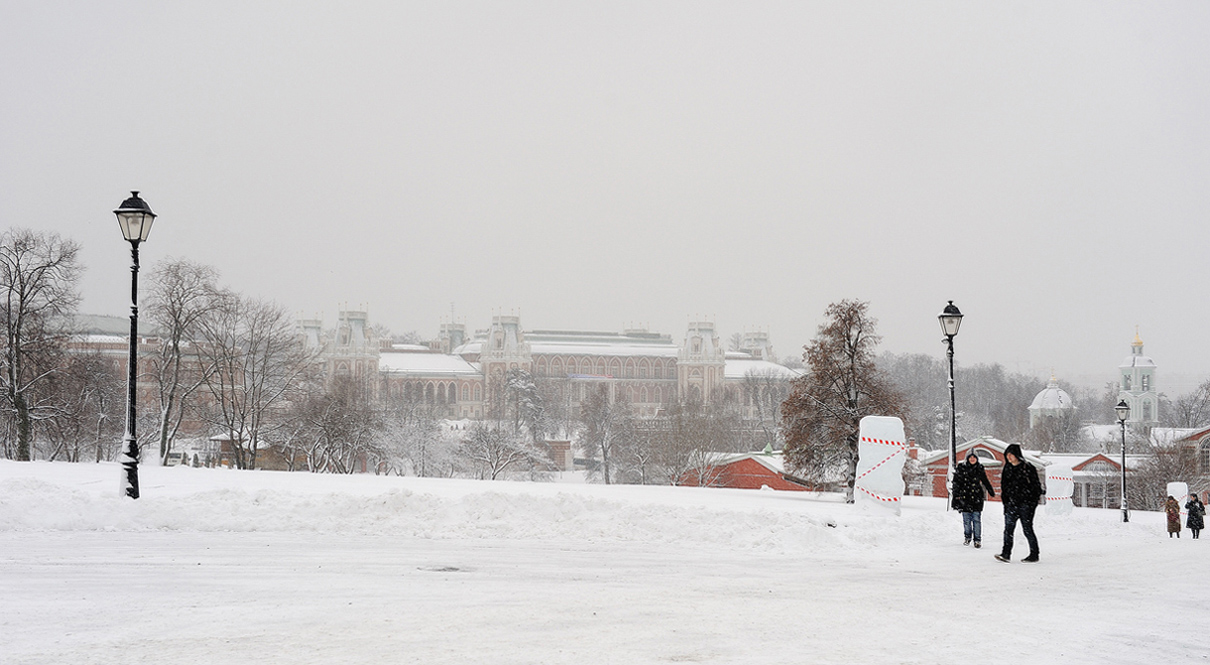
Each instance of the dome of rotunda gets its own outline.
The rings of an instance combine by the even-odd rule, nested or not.
[[[1058,386],[1056,378],[1052,377],[1046,388],[1037,394],[1029,407],[1030,410],[1062,410],[1075,408],[1069,394]]]

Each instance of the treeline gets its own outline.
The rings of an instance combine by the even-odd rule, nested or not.
[[[978,364],[969,366],[955,365],[955,392],[958,440],[963,441],[987,434],[1006,441],[1024,443],[1029,448],[1053,452],[1080,452],[1096,444],[1078,438],[1081,424],[1116,422],[1113,407],[1117,402],[1117,387],[1113,385],[1097,390],[1058,380],[1058,386],[1069,394],[1077,408],[1072,417],[1047,423],[1031,431],[1028,408],[1037,394],[1046,387],[1047,382],[1032,376],[1007,371],[999,364]],[[948,447],[950,434],[948,376],[946,359],[941,355],[881,353],[875,361],[878,369],[903,397],[905,408],[905,426],[921,447],[935,451]]]

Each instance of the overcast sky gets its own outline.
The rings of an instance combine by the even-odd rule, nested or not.
[[[614,330],[641,324],[680,340],[690,319],[713,319],[722,335],[763,328],[781,356],[795,354],[814,334],[830,301],[868,299],[888,351],[944,355],[936,315],[950,298],[967,314],[955,347],[958,364],[1001,362],[1008,369],[1096,385],[1113,380],[1137,328],[1160,369],[1159,388],[1174,396],[1210,374],[1208,285],[1210,229],[1210,2],[791,2],[785,3],[637,2],[71,2],[2,0],[0,21],[0,225],[57,231],[82,243],[84,312],[126,316],[130,256],[111,211],[136,188],[160,216],[142,254],[144,267],[174,256],[214,265],[229,286],[334,324],[338,307],[368,308],[373,322],[429,337],[451,316],[479,329],[496,313],[519,313],[526,328]]]

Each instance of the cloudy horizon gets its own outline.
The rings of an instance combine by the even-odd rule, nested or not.
[[[722,338],[747,330],[767,330],[779,355],[792,355],[813,337],[829,302],[869,300],[886,351],[944,356],[936,315],[951,298],[967,314],[955,348],[959,364],[998,363],[1013,371],[1094,386],[1111,381],[1137,330],[1159,367],[1159,388],[1174,398],[1210,376],[1204,341],[1210,312],[1194,305],[1207,265],[1195,252],[1210,240],[1210,128],[1204,118],[1210,103],[1210,6],[1200,3],[1023,2],[983,6],[954,2],[872,3],[352,3],[11,3],[0,6],[0,78],[0,209],[5,226],[60,232],[83,246],[82,312],[123,316],[127,311],[129,257],[110,212],[136,188],[160,216],[142,254],[144,270],[170,256],[215,266],[228,286],[333,324],[339,307],[366,308],[373,322],[429,337],[450,317],[480,329],[497,313],[518,313],[527,329],[620,330],[637,324],[680,340],[690,319],[714,320]]]

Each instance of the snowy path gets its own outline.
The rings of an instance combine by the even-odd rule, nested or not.
[[[756,493],[698,492],[710,506],[694,509],[675,488],[658,488],[666,506],[652,511],[652,492],[616,487],[617,502],[599,502],[600,487],[543,485],[533,490],[536,503],[510,502],[502,516],[481,505],[475,491],[526,495],[525,483],[485,483],[444,487],[433,514],[478,537],[417,537],[414,523],[387,525],[381,536],[366,526],[342,532],[323,520],[304,532],[296,528],[237,531],[155,527],[162,518],[153,498],[125,529],[85,528],[45,531],[19,526],[0,529],[0,662],[22,665],[48,663],[760,663],[1169,663],[1207,660],[1204,637],[1182,629],[1210,617],[1210,583],[1196,572],[1210,541],[1168,540],[1157,515],[1141,514],[1125,528],[1104,511],[1079,511],[1069,519],[1040,519],[1044,563],[1003,565],[992,560],[1001,520],[994,504],[985,515],[985,549],[963,548],[953,517],[924,502],[895,520],[854,514],[851,507]],[[555,532],[534,532],[533,522],[583,492],[590,507]],[[810,548],[790,540],[762,541],[767,522],[795,517]],[[130,505],[80,493],[69,503],[107,515]],[[8,481],[0,512],[30,508],[13,493],[23,481]],[[255,500],[284,508],[314,504],[261,492]],[[185,488],[162,504],[185,510],[198,487]],[[206,495],[219,512],[249,496]],[[289,482],[316,482],[325,493],[339,482],[301,473]],[[728,532],[725,541],[704,533],[712,524]],[[53,504],[39,484],[27,496]],[[242,474],[214,472],[224,483]],[[836,529],[816,525],[830,518],[839,521]],[[675,537],[653,539],[653,528]],[[0,465],[0,481],[14,473]]]

